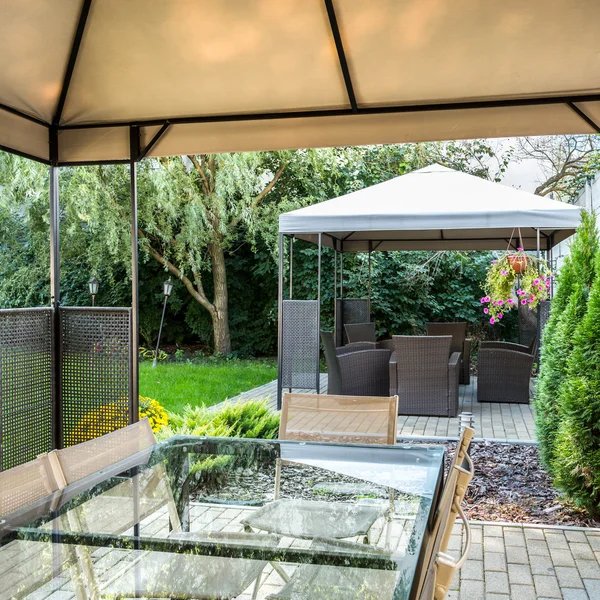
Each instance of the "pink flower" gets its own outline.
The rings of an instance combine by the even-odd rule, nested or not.
[[[537,277],[533,282],[534,285],[539,285],[540,281]]]
[[[513,303],[513,302],[512,298],[508,298],[510,299],[507,299],[507,303],[510,305],[514,304]]]
[[[498,313],[497,317],[498,319],[502,319],[503,318],[503,314],[502,313]]]
[[[492,264],[494,264],[498,262],[495,258],[494,260],[491,261]]]
[[[522,305],[526,305],[527,304],[527,300],[523,298],[521,301],[521,303]]]
[[[517,249],[518,252],[523,252],[523,248],[520,247],[518,248]]]
[[[485,303],[486,301],[485,297],[482,297],[480,301],[481,303]]]
[[[487,307],[483,309],[484,314],[488,314],[489,313],[489,309]]]
[[[501,275],[503,276],[507,276],[507,274],[508,274],[506,270],[501,270]]]
[[[495,324],[495,320],[494,317],[491,317],[489,321],[491,325]]]
[[[504,303],[505,302],[501,299],[497,301],[497,305],[500,306],[502,306]]]
[[[488,302],[489,303],[491,299],[490,296],[486,296],[485,298],[485,302]]]

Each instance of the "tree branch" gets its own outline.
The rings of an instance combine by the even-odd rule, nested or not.
[[[195,155],[188,155],[188,157],[192,163],[195,169],[201,177],[203,186],[204,192],[206,196],[210,195],[210,188],[209,183],[207,179],[206,174],[202,166],[198,160]]]

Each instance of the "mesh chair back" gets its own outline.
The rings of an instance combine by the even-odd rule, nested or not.
[[[48,458],[45,454],[36,459],[0,473],[0,517],[8,514],[51,494],[60,489],[47,464]]]
[[[342,394],[342,383],[341,372],[337,357],[334,337],[332,332],[326,331],[321,331],[320,333],[324,351],[325,359],[327,364],[328,374],[328,393],[335,394]]]
[[[147,418],[138,422],[94,439],[60,450],[55,450],[49,454],[49,458],[54,468],[56,460],[60,468],[64,481],[58,481],[59,485],[65,486],[105,468],[109,467],[141,451],[148,449],[157,442]],[[55,476],[58,480],[59,476],[55,468]]]
[[[361,342],[376,342],[376,331],[374,322],[367,323],[361,323],[345,324],[345,328],[348,340],[348,343]]]
[[[403,403],[406,401],[421,406],[424,414],[432,407],[447,401],[448,391],[448,363],[452,340],[452,336],[393,336],[394,348],[396,353],[397,369],[397,392]]]
[[[456,352],[462,353],[464,349],[464,344],[466,337],[466,322],[437,323],[429,322],[426,324],[427,336],[452,336],[451,353]]]
[[[279,439],[286,440],[315,441],[372,444],[395,444],[397,431],[397,413],[398,397],[335,396],[337,395],[294,394],[286,393],[283,397]]]

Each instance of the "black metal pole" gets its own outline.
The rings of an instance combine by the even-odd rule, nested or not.
[[[157,342],[153,363],[153,367],[156,367],[157,364],[159,348],[162,331],[164,320],[166,309],[168,296],[164,295],[164,301],[162,313]]]
[[[370,240],[368,243],[368,302],[369,308],[368,306],[369,321],[370,319],[370,313],[371,291],[371,259],[372,247],[372,243]]]
[[[138,262],[138,229],[137,206],[137,165],[136,161],[139,154],[140,144],[140,133],[138,127],[132,126],[130,130],[130,196],[131,218],[131,275],[132,285],[131,338],[131,392],[129,421],[133,423],[139,421],[139,343],[138,339],[139,331],[139,285]]]
[[[60,351],[61,343],[59,307],[60,303],[60,238],[59,207],[59,172],[57,166],[51,166],[49,176],[50,234],[50,271],[51,305],[53,312],[52,337],[52,431],[51,444],[53,448],[62,448],[62,423],[61,384],[61,366]]]
[[[321,309],[321,269],[322,247],[322,233],[318,233],[318,276],[317,299],[317,312],[316,335],[317,339],[316,348],[316,393],[320,394],[320,331]]]
[[[279,233],[279,240],[278,287],[278,367],[277,390],[277,409],[281,411],[282,393],[282,345],[283,341],[282,320],[283,298],[283,251],[284,247],[283,234]]]
[[[337,264],[338,258],[337,249],[334,243],[334,339],[337,343],[337,290],[338,286],[337,273]]]
[[[293,250],[295,237],[293,235],[290,237],[289,254],[289,300],[293,299]]]

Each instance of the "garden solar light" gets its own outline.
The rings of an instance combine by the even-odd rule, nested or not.
[[[153,360],[153,368],[157,364],[160,340],[162,331],[165,314],[166,310],[167,300],[171,293],[173,288],[173,284],[170,278],[163,282],[163,291],[164,299],[162,315],[161,320],[157,342],[154,359]]]
[[[99,284],[98,279],[97,281],[96,277],[92,277],[88,282],[89,293],[91,294],[92,298],[92,306],[96,305],[95,304],[95,297],[98,292]]]

